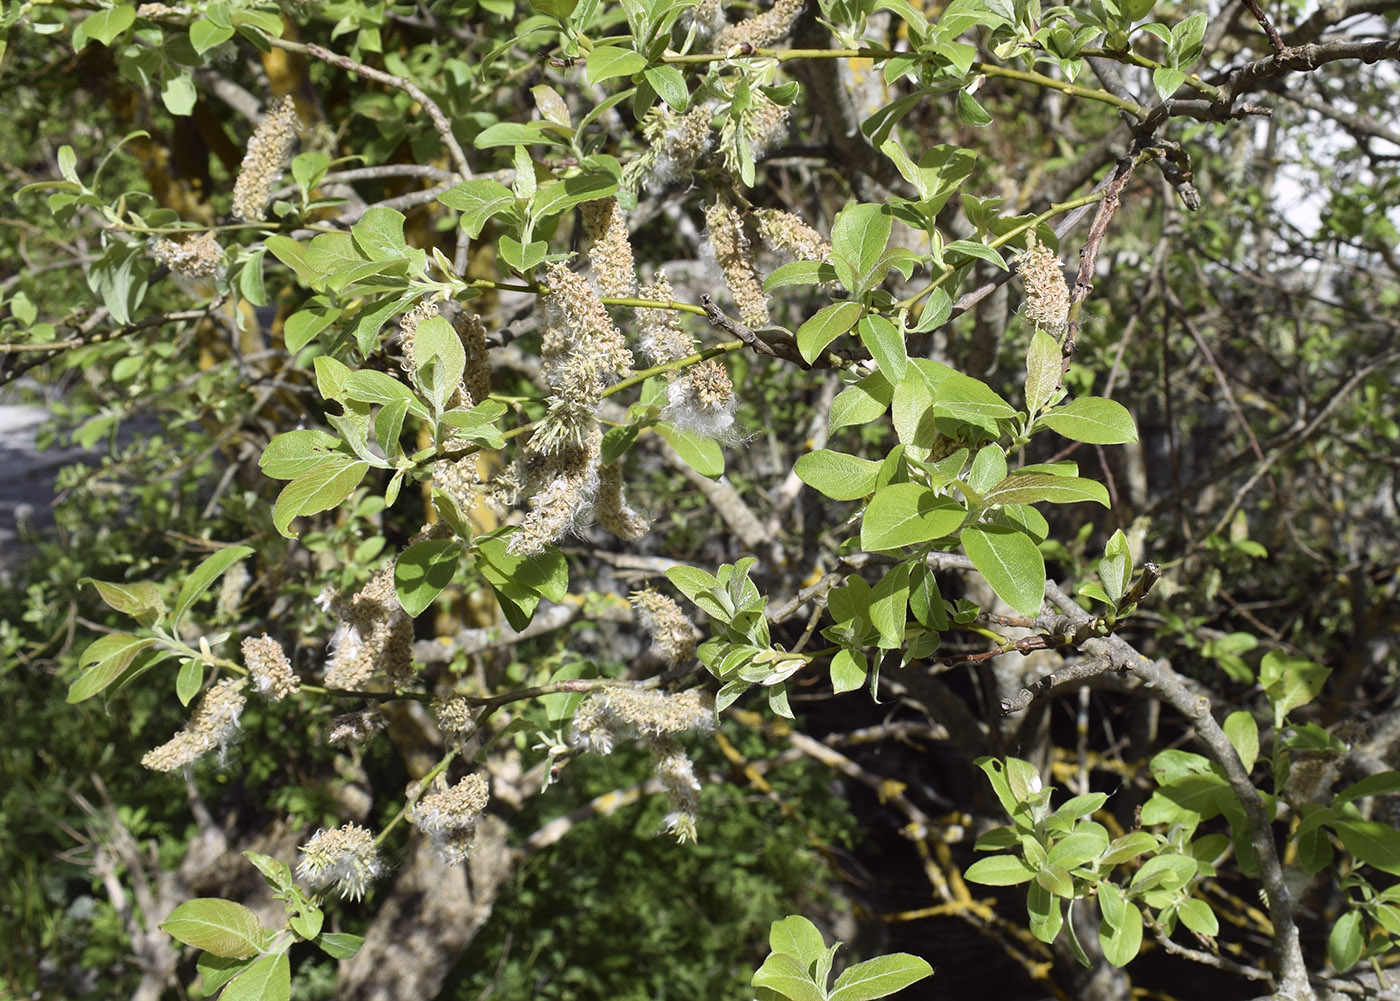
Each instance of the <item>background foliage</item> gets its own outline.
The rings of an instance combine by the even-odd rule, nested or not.
[[[1399,919],[1396,749],[1397,513],[1396,11],[1386,0],[1224,7],[1142,2],[636,2],[6,3],[0,18],[6,193],[0,254],[0,376],[9,400],[42,403],[53,417],[42,439],[94,453],[59,476],[55,522],[6,563],[0,611],[5,787],[0,795],[4,984],[16,997],[209,996],[367,997],[383,990],[423,997],[959,996],[973,990],[1089,998],[1212,990],[1222,997],[1384,996]],[[257,694],[189,767],[152,773],[141,760],[214,702],[217,685],[266,673],[241,642],[267,634],[285,651],[301,690],[278,702]],[[418,801],[475,774],[490,788],[467,859],[440,860]],[[375,871],[316,886],[312,837],[354,823],[375,835]],[[689,689],[716,695],[719,723],[619,717],[619,705],[686,706]],[[336,715],[380,710],[375,739],[331,746]],[[677,599],[693,627],[626,598],[646,586]],[[346,624],[385,638],[355,678]],[[357,620],[352,595],[388,596]]]

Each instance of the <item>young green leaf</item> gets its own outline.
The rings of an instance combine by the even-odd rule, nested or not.
[[[290,964],[286,952],[277,952],[262,957],[251,964],[247,969],[232,980],[221,995],[221,1001],[289,1001],[291,995]]]
[[[453,539],[441,540],[425,540],[409,547],[401,554],[394,567],[394,583],[397,596],[402,607],[412,617],[416,617],[427,609],[454,577],[461,552],[461,545]]]
[[[1138,441],[1137,431],[1131,416],[1123,406],[1115,401],[1096,397],[1084,397],[1072,401],[1066,405],[1045,413],[1036,420],[1034,427],[1047,427],[1072,440],[1090,444],[1118,444]]]
[[[809,363],[813,362],[831,342],[854,327],[861,313],[860,303],[845,301],[826,306],[800,326],[796,334],[797,344],[802,357]]]
[[[273,523],[279,533],[291,539],[296,535],[289,531],[290,522],[299,516],[317,513],[337,506],[354,491],[368,470],[367,461],[352,461],[348,457],[329,460],[303,473],[284,487],[274,504]]]
[[[197,898],[180,904],[160,926],[177,941],[225,958],[245,958],[255,955],[268,944],[270,937],[254,913],[243,904],[215,898]]]
[[[1234,712],[1227,716],[1223,724],[1223,730],[1240,757],[1246,771],[1252,770],[1258,758],[1260,747],[1258,726],[1252,714],[1242,710]]]
[[[875,361],[879,370],[893,384],[903,378],[908,359],[904,337],[899,327],[889,320],[879,315],[870,314],[861,318],[858,325],[858,333],[862,343]]]
[[[965,509],[955,500],[940,496],[931,489],[915,483],[894,483],[878,490],[867,507],[862,523],[861,546],[867,551],[880,551],[915,545],[947,536],[958,529],[966,515]]]
[[[803,482],[834,500],[856,500],[874,491],[879,466],[878,462],[856,456],[824,449],[820,449],[801,456],[795,464],[795,471]]]
[[[1022,615],[1034,616],[1039,615],[1043,601],[1046,577],[1043,558],[1034,541],[1021,532],[1004,526],[978,525],[964,529],[961,538],[964,549],[974,565],[1001,598]]]
[[[206,590],[228,569],[254,552],[253,547],[243,546],[228,546],[217,551],[210,556],[193,571],[182,586],[174,611],[172,628],[178,629],[182,617],[196,599]],[[268,445],[269,451],[277,439]]]
[[[887,996],[932,975],[934,969],[924,960],[906,953],[898,953],[878,957],[854,965],[843,971],[834,984],[828,1001],[869,1001]]]

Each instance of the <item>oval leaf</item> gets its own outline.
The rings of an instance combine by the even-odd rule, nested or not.
[[[1045,585],[1045,570],[1043,557],[1035,543],[1029,536],[1005,526],[979,525],[966,528],[961,537],[964,550],[1000,598],[1023,615],[1031,617],[1039,614],[1043,601]]]
[[[868,551],[879,551],[914,545],[947,536],[956,531],[966,516],[966,510],[953,499],[940,496],[930,489],[919,484],[906,482],[888,485],[876,492],[865,512],[861,533],[861,547]]]
[[[1137,442],[1138,436],[1132,417],[1121,404],[1104,398],[1084,397],[1044,414],[1036,421],[1036,425],[1047,427],[1072,440],[1090,444],[1115,444]]]
[[[178,941],[225,958],[246,958],[254,955],[267,945],[268,935],[255,914],[249,908],[235,902],[211,898],[198,898],[179,905],[160,927]]]
[[[836,980],[829,1001],[867,1001],[887,996],[931,975],[932,967],[924,960],[906,953],[899,953],[878,957],[849,967]]]
[[[865,496],[874,490],[880,463],[844,453],[824,449],[820,449],[800,457],[795,464],[795,471],[803,482],[832,499],[839,500],[854,500]]]
[[[413,618],[427,609],[454,577],[461,549],[457,541],[450,540],[429,540],[417,543],[407,548],[396,561],[394,571],[395,590],[402,607]]]

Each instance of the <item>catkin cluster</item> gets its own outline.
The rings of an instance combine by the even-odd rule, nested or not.
[[[799,217],[783,210],[773,209],[756,209],[753,214],[760,234],[766,245],[775,250],[789,254],[796,260],[821,262],[829,259],[832,249],[830,242]]]
[[[737,49],[760,48],[779,40],[788,34],[802,10],[805,0],[777,0],[773,7],[764,13],[728,26],[719,32],[714,41],[714,48],[721,52],[731,52]]]
[[[217,272],[222,261],[222,250],[212,232],[204,232],[179,242],[166,238],[159,239],[150,250],[156,261],[177,274],[192,278],[209,277]]]
[[[589,257],[595,282],[602,295],[616,297],[633,297],[637,291],[636,268],[625,219],[615,197],[585,202],[581,207],[581,216],[585,235],[590,244]]]
[[[300,680],[293,671],[287,655],[279,643],[264,633],[261,637],[247,637],[242,641],[241,651],[256,690],[270,701],[277,702],[300,690]]]
[[[530,508],[510,545],[512,553],[535,553],[582,525],[597,512],[601,483],[600,458],[601,436],[597,412],[605,387],[631,373],[634,358],[590,282],[560,263],[548,267],[547,278],[550,291],[544,302],[544,334],[541,347],[542,370],[551,388],[546,415],[538,424],[521,459],[519,473],[523,488],[530,494]],[[602,515],[611,526],[631,534],[637,518],[621,500],[620,481],[614,481],[601,500],[609,505]]]
[[[487,805],[489,797],[489,785],[485,776],[478,772],[464,778],[451,787],[442,789],[424,797],[413,807],[411,820],[430,840],[440,859],[447,865],[459,864],[467,859],[478,819]]]
[[[613,687],[589,696],[576,710],[570,734],[570,742],[577,750],[604,754],[611,753],[617,739],[645,739],[651,749],[656,776],[673,808],[665,819],[666,829],[682,842],[696,839],[696,817],[701,787],[692,763],[674,738],[682,733],[714,730],[714,703],[709,694],[695,690],[674,694],[656,690]]]
[[[247,701],[241,693],[246,683],[241,679],[225,679],[216,683],[206,692],[185,727],[169,741],[144,755],[142,759],[143,766],[154,771],[170,772],[191,764],[200,757],[215,750],[221,757],[236,735],[240,716]]]
[[[717,201],[704,209],[711,244],[718,264],[743,321],[748,327],[763,327],[769,324],[767,300],[754,262],[753,249],[744,231],[741,217],[733,207],[722,201]]]
[[[1037,241],[1019,258],[1019,272],[1025,289],[1026,299],[1022,313],[1038,327],[1054,332],[1064,328],[1067,322],[1070,305],[1070,293],[1059,261],[1049,249]]]
[[[327,645],[326,687],[350,690],[360,689],[377,671],[386,674],[396,682],[407,679],[412,669],[413,623],[398,602],[393,582],[393,563],[377,572],[361,589],[347,600],[335,594],[323,594],[320,603],[334,613],[340,621]]]
[[[382,869],[373,837],[367,829],[352,823],[333,829],[320,831],[301,847],[301,858],[297,867],[297,874],[317,889],[335,884],[342,897],[358,900]]]
[[[694,627],[674,600],[651,588],[631,594],[630,600],[637,616],[643,627],[652,637],[654,652],[671,667],[685,665],[695,655],[696,640]]]
[[[232,207],[234,215],[248,221],[261,221],[266,219],[266,205],[288,161],[295,139],[296,110],[293,99],[288,95],[267,114],[252,136],[235,182]]]

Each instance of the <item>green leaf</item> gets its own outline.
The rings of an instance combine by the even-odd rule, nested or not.
[[[207,51],[232,38],[235,33],[231,25],[217,25],[206,18],[199,18],[189,25],[189,36],[191,44],[197,53],[202,55]]]
[[[874,489],[880,462],[826,449],[820,449],[801,456],[795,463],[795,471],[803,482],[834,500],[855,500],[870,494]]]
[[[800,326],[796,335],[797,344],[802,357],[809,363],[813,362],[831,342],[851,329],[859,319],[862,307],[856,302],[844,301],[826,306]]]
[[[414,366],[420,370],[435,361],[441,379],[449,389],[449,393],[459,385],[465,368],[465,351],[461,340],[450,322],[442,316],[433,316],[421,321],[414,334],[413,347]],[[352,394],[356,384],[351,383],[346,387],[352,391],[351,398],[364,399]],[[403,393],[405,399],[411,399],[411,394]],[[395,388],[403,385],[394,380]]]
[[[1228,714],[1223,724],[1223,730],[1240,757],[1246,771],[1251,771],[1258,758],[1260,747],[1258,726],[1252,714],[1242,710]],[[1399,778],[1400,773],[1390,773]]]
[[[1024,386],[1027,411],[1032,418],[1047,405],[1059,386],[1062,369],[1062,352],[1055,338],[1040,329],[1035,329],[1027,355],[1027,374]]]
[[[1259,682],[1273,706],[1277,725],[1293,710],[1309,703],[1319,694],[1331,670],[1306,658],[1286,655],[1276,651],[1270,651],[1264,656],[1259,669]]]
[[[1045,502],[1062,504],[1089,501],[1097,502],[1107,508],[1110,504],[1108,492],[1102,484],[1089,479],[1042,474],[1027,474],[1018,472],[1010,475],[987,491],[984,497],[985,504],[1016,504]]]
[[[82,671],[79,677],[70,687],[66,700],[69,704],[76,704],[98,694],[112,684],[130,665],[139,652],[154,645],[156,641],[151,638],[139,638],[131,634],[117,633],[102,636],[87,647],[80,658],[79,664]]]
[[[1048,944],[1055,941],[1063,925],[1063,909],[1060,901],[1043,882],[1041,877],[1028,888],[1027,903],[1030,929],[1035,938]]]
[[[955,500],[940,496],[932,490],[919,484],[906,482],[891,484],[878,490],[865,511],[861,533],[861,547],[867,551],[879,551],[914,545],[948,536],[957,530],[966,516],[966,510]]]
[[[965,124],[978,128],[984,127],[992,122],[992,117],[971,94],[964,90],[959,90],[956,102],[956,109],[959,119]]]
[[[193,79],[187,72],[175,72],[164,81],[160,93],[163,104],[172,115],[184,117],[190,115],[197,100],[197,93]]]
[[[1099,861],[1106,868],[1134,859],[1143,854],[1154,852],[1160,847],[1158,837],[1148,832],[1137,830],[1114,840]]]
[[[412,617],[416,617],[429,607],[445,587],[449,585],[455,575],[461,551],[461,545],[453,540],[425,540],[408,547],[396,561],[394,571],[394,585],[401,607]]]
[[[982,243],[966,240],[957,240],[946,245],[943,249],[944,254],[959,253],[991,263],[995,265],[1004,271],[1009,269],[1002,255],[996,250]]]
[[[1081,830],[1064,837],[1053,845],[1048,852],[1048,860],[1051,865],[1070,870],[1099,857],[1107,849],[1109,841],[1107,834],[1089,830]]]
[[[239,903],[215,898],[198,898],[181,903],[160,926],[177,941],[225,958],[245,958],[255,955],[268,944],[270,937],[252,910]]]
[[[182,664],[176,678],[176,695],[182,706],[188,706],[203,685],[204,675],[204,664],[196,658],[187,658]]]
[[[926,563],[918,562],[911,568],[910,581],[909,608],[917,621],[928,628],[940,632],[946,631],[948,627],[946,611],[934,571]]]
[[[880,417],[889,406],[893,393],[893,386],[880,373],[876,372],[860,380],[837,395],[831,406],[829,418],[829,428],[832,433],[844,427],[863,425]]]
[[[833,656],[830,666],[830,675],[834,693],[839,694],[856,690],[865,682],[868,674],[868,663],[863,653],[858,650],[842,648]]]
[[[900,648],[904,644],[909,594],[909,563],[900,563],[893,568],[872,588],[869,615],[871,623],[880,634],[879,648],[887,650]]]
[[[772,952],[793,957],[801,964],[804,970],[810,967],[820,959],[826,950],[826,945],[820,932],[812,922],[804,917],[794,915],[773,922],[770,927],[769,943]]]
[[[357,953],[364,941],[363,937],[347,933],[324,933],[315,940],[317,945],[329,956],[336,959],[349,959]]]
[[[647,65],[647,58],[640,53],[614,45],[598,45],[586,58],[586,73],[588,81],[594,84],[620,76],[630,76],[642,71]]]
[[[689,99],[689,93],[684,76],[677,67],[667,64],[646,67],[644,73],[645,79],[668,106],[677,111],[683,111]]]
[[[1028,882],[1035,877],[1035,872],[1018,857],[1010,855],[999,855],[978,860],[963,873],[965,880],[986,885],[1005,886]]]
[[[1121,968],[1137,956],[1141,946],[1143,922],[1142,915],[1135,904],[1124,902],[1121,917],[1111,924],[1106,912],[1100,926],[1100,941],[1105,958],[1113,965]],[[1101,893],[1105,884],[1100,883]]]
[[[807,964],[786,953],[774,952],[768,956],[752,978],[752,986],[771,990],[792,1001],[825,1001],[825,995],[812,979],[806,968]]]
[[[1137,431],[1131,416],[1123,406],[1115,401],[1094,397],[1084,397],[1072,401],[1066,405],[1042,414],[1035,422],[1035,427],[1047,427],[1067,438],[1089,444],[1118,444],[1138,441]]]
[[[1358,962],[1364,949],[1364,936],[1362,930],[1362,913],[1353,910],[1346,913],[1334,923],[1328,938],[1328,956],[1335,968],[1340,972],[1348,970]]]
[[[519,274],[528,276],[546,257],[548,250],[548,241],[533,241],[527,244],[522,244],[509,235],[502,235],[499,242],[499,247],[502,260]]]
[[[983,493],[1003,481],[1007,474],[1005,454],[999,445],[992,443],[980,449],[974,459],[967,477],[967,485],[979,493]]]
[[[347,458],[330,460],[305,472],[287,484],[279,495],[273,509],[273,523],[280,534],[291,539],[296,536],[289,531],[290,522],[299,516],[317,513],[337,506],[353,492],[366,474],[369,464],[365,461],[352,461]]]
[[[264,474],[275,479],[293,479],[312,468],[321,465],[341,444],[340,438],[315,429],[298,429],[275,436],[266,447],[259,461],[259,465]]]
[[[1335,830],[1346,850],[1361,861],[1375,868],[1393,875],[1400,875],[1400,831],[1390,825],[1375,821],[1355,820],[1336,820],[1329,825]]]
[[[880,372],[892,383],[896,383],[903,378],[908,361],[908,357],[903,333],[894,323],[881,316],[870,314],[859,319],[858,333],[862,343],[875,361]]]
[[[865,203],[849,204],[838,213],[832,225],[831,238],[833,253],[846,260],[859,277],[864,277],[875,265],[884,251],[890,236],[893,220],[885,205]]]
[[[489,219],[515,206],[515,196],[508,188],[493,179],[478,178],[462,182],[437,197],[446,206],[461,212],[460,224],[470,238],[477,239]]]
[[[1178,904],[1177,913],[1182,923],[1190,930],[1202,936],[1213,937],[1219,933],[1218,919],[1212,909],[1204,900],[1189,898]]]
[[[1097,562],[1097,571],[1108,599],[1116,606],[1126,592],[1132,569],[1131,552],[1125,535],[1120,528],[1105,545],[1105,557]]]
[[[763,288],[766,293],[778,288],[793,285],[809,285],[836,280],[836,273],[829,263],[805,260],[792,262],[782,265],[772,272],[764,282]]]
[[[479,569],[489,582],[501,589],[511,593],[527,592],[537,594],[555,602],[563,601],[568,587],[568,575],[567,562],[557,549],[549,548],[543,552],[526,556],[507,553],[509,535],[504,534],[488,538],[482,537],[476,544]]]
[[[172,628],[178,629],[182,617],[196,599],[219,577],[228,569],[254,552],[253,547],[243,546],[230,546],[218,550],[201,563],[184,582],[176,603]]]
[[[978,525],[965,528],[961,537],[963,548],[975,566],[1001,598],[1022,615],[1031,617],[1039,615],[1043,601],[1046,577],[1043,558],[1033,540],[1021,532],[1004,526]]]
[[[278,952],[261,957],[229,983],[220,997],[220,1001],[289,1001],[291,994],[290,965],[286,952]]]
[[[1199,872],[1199,863],[1194,857],[1181,855],[1158,855],[1147,860],[1134,875],[1130,884],[1131,889],[1139,893],[1154,889],[1170,891],[1177,890],[1191,882]]]
[[[719,444],[713,439],[694,432],[681,430],[666,422],[656,424],[656,431],[693,470],[712,479],[717,479],[723,475],[725,466],[723,453]]]
[[[135,6],[128,4],[120,4],[112,8],[91,13],[81,23],[82,34],[86,38],[91,38],[109,47],[113,41],[135,22]],[[83,46],[79,45],[75,36],[75,48],[80,50]]]
[[[1185,73],[1177,68],[1164,66],[1154,69],[1152,76],[1154,87],[1162,100],[1168,100],[1182,85],[1186,77]]]
[[[410,411],[423,418],[430,416],[427,409],[408,386],[387,373],[373,369],[358,369],[350,373],[345,382],[344,393],[347,399],[373,405],[382,405],[398,401],[406,401]],[[444,324],[448,324],[441,317],[437,317]],[[430,321],[424,320],[425,326]]]
[[[491,125],[480,132],[473,141],[475,148],[484,149],[502,146],[511,146],[543,144],[550,145],[563,145],[564,141],[554,133],[559,127],[545,119],[525,123],[501,122]]]
[[[201,986],[204,997],[212,997],[230,980],[245,970],[252,964],[252,960],[237,960],[218,957],[206,952],[199,952],[196,962],[197,970],[201,979]]]
[[[537,219],[544,219],[563,212],[584,202],[610,197],[616,194],[619,186],[615,177],[606,171],[597,170],[579,174],[541,186],[531,200],[530,207],[531,214]]]
[[[1343,806],[1357,799],[1400,792],[1400,771],[1391,770],[1373,774],[1347,787],[1337,794],[1332,805],[1334,809],[1339,809]]]
[[[850,966],[838,977],[829,996],[830,1001],[864,1001],[885,997],[933,974],[932,967],[924,960],[906,953],[897,953],[876,958]]]
[[[135,618],[144,625],[149,626],[165,614],[166,609],[158,587],[150,582],[116,583],[106,582],[90,578],[84,578],[79,582],[93,585],[104,602],[113,609]]]

